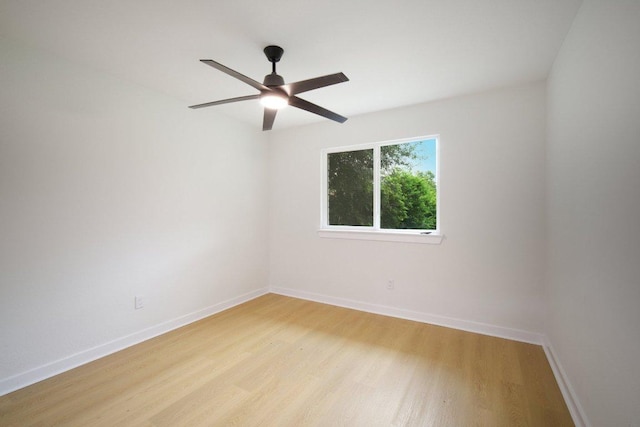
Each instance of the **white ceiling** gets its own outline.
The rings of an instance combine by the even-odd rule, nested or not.
[[[267,45],[276,44],[286,49],[277,71],[289,82],[342,71],[350,78],[349,82],[304,93],[301,97],[348,117],[365,113],[538,80],[545,79],[582,0],[326,0],[322,1],[246,0],[0,0],[0,35],[170,95],[189,105],[257,93],[253,88],[197,61],[201,59],[213,59],[259,81],[270,72],[270,65],[261,50]],[[258,102],[248,101],[196,110],[192,114],[211,114],[215,111],[235,117],[257,128],[261,127],[262,115]],[[289,107],[278,114],[273,130],[325,120],[319,116]]]

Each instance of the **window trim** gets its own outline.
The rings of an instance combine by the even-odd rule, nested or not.
[[[445,236],[441,233],[440,220],[441,205],[440,156],[440,134],[429,135],[378,142],[326,148],[321,149],[321,160],[320,164],[321,180],[320,227],[318,231],[319,237],[326,238],[366,240],[401,242],[439,244]],[[438,185],[436,197],[436,230],[413,229],[409,230],[399,229],[380,229],[380,148],[386,146],[431,139],[436,139],[436,167],[435,178]],[[373,226],[355,226],[329,225],[327,216],[328,198],[328,179],[327,170],[328,154],[335,153],[364,150],[373,149],[374,163],[374,181],[373,185],[374,209]]]

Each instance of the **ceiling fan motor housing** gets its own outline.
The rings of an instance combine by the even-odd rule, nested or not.
[[[280,86],[284,85],[284,81],[283,77],[275,73],[272,73],[265,76],[263,84],[266,86],[270,87],[275,86]]]

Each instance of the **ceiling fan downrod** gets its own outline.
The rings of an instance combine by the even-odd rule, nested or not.
[[[273,45],[265,47],[263,51],[268,59],[272,64],[272,73],[265,76],[264,81],[264,85],[270,87],[276,86],[280,86],[284,85],[284,80],[281,76],[277,74],[276,69],[276,63],[280,61],[284,52],[284,51],[281,47]]]

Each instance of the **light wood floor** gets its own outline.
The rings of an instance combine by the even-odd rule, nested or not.
[[[503,426],[573,426],[572,421],[541,347],[527,344],[269,294],[216,315],[0,398],[0,426],[226,426]]]

